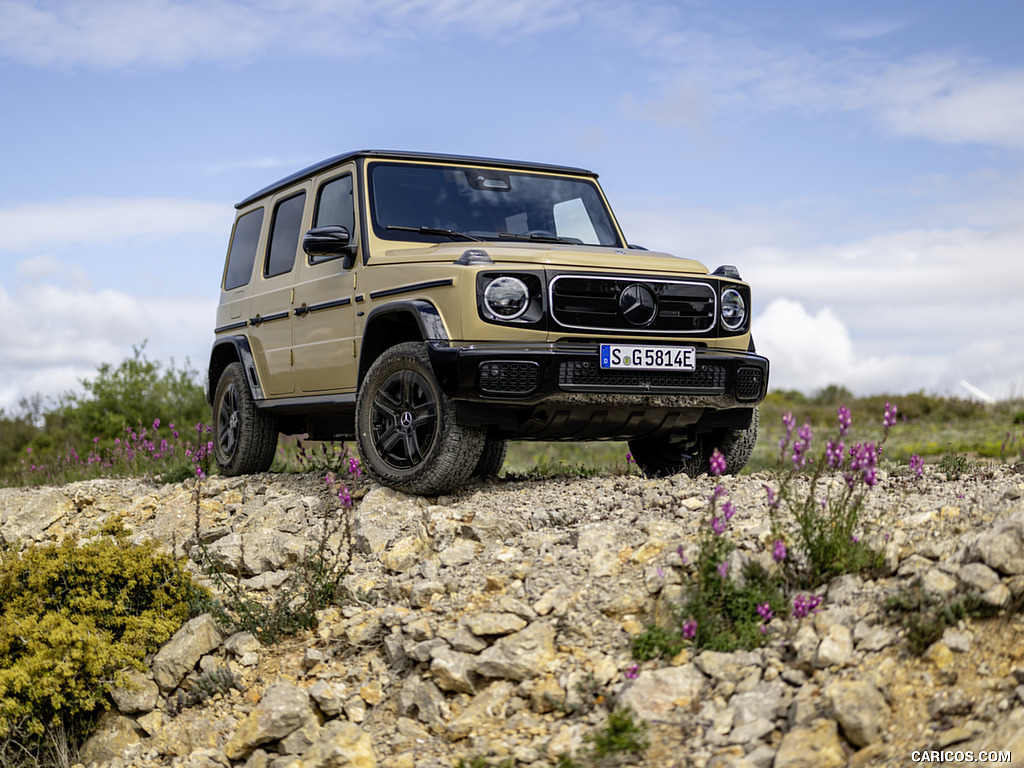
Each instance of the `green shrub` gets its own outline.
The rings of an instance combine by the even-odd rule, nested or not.
[[[930,646],[941,638],[946,628],[955,625],[964,617],[980,618],[990,616],[998,612],[994,607],[984,604],[977,592],[970,592],[946,598],[924,590],[919,579],[908,587],[901,588],[900,592],[887,598],[884,606],[889,618],[902,624],[905,630],[908,648],[916,657],[924,654]]]
[[[95,540],[82,542],[70,536],[60,544],[33,545],[18,554],[7,547],[0,553],[0,738],[18,730],[26,738],[39,737],[50,725],[106,708],[108,685],[125,683],[125,673],[131,669],[145,670],[144,659],[170,637],[188,617],[190,608],[205,592],[171,556],[158,550],[154,542],[133,545],[118,521],[109,522]]]

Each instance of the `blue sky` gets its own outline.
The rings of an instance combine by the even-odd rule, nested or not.
[[[961,378],[999,398],[1024,394],[1024,122],[1024,5],[1014,0],[829,3],[798,0],[634,3],[580,0],[0,0],[0,408],[12,410],[25,394],[58,395],[146,340],[149,357],[204,367],[211,338],[218,283],[235,202],[281,176],[336,153],[365,148],[423,150],[552,162],[596,169],[630,241],[700,260],[710,267],[734,263],[754,288],[755,338],[773,364],[773,386],[810,392],[836,382],[860,394],[919,391],[966,395]]]

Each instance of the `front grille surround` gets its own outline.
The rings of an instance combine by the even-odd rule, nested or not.
[[[582,274],[562,274],[552,278],[548,287],[550,313],[555,322],[563,328],[577,330],[659,335],[687,335],[706,334],[716,330],[718,313],[718,293],[716,283],[707,281],[687,281],[656,278]],[[651,321],[640,327],[631,323],[620,312],[619,297],[623,291],[634,285],[645,286],[657,299],[657,313]]]

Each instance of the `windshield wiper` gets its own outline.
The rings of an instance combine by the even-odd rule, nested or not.
[[[422,234],[427,234],[447,236],[455,240],[461,239],[470,241],[483,242],[482,238],[449,229],[437,228],[424,226],[416,227],[396,225],[387,225],[385,229],[390,230],[416,232]]]
[[[581,243],[574,240],[553,235],[533,234],[520,234],[503,232],[498,234],[499,238],[531,241],[536,242],[544,242],[576,245]]]

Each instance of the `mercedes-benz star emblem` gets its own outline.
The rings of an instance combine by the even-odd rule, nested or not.
[[[657,313],[657,304],[655,296],[649,288],[642,284],[633,284],[626,287],[621,293],[618,300],[619,311],[625,320],[635,326],[645,326],[650,324],[654,319]]]

